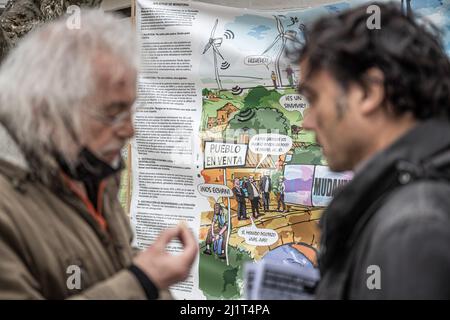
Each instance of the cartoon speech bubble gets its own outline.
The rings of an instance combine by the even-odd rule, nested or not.
[[[273,133],[267,134],[258,134],[252,137],[249,143],[249,148],[253,153],[262,154],[263,156],[258,164],[255,169],[256,170],[263,161],[268,155],[281,155],[287,153],[291,148],[293,143],[291,137],[284,135],[277,134]]]
[[[278,233],[271,229],[257,228],[252,219],[252,226],[246,227],[241,227],[238,231],[238,236],[244,238],[246,243],[250,245],[259,246],[268,246],[273,244],[278,241]]]
[[[306,100],[302,95],[298,94],[288,94],[283,96],[279,99],[279,103],[287,110],[292,111],[297,111],[301,112],[302,116],[304,111],[308,106],[308,102]]]
[[[249,56],[246,56],[244,60],[244,64],[252,66],[257,65],[265,65],[268,70],[269,68],[268,66],[271,62],[271,58],[267,56],[261,55],[253,55]]]
[[[216,203],[220,197],[230,197],[234,196],[232,190],[228,187],[224,185],[212,184],[201,184],[199,185],[198,186],[198,190],[200,194],[206,197],[213,197],[215,200]]]

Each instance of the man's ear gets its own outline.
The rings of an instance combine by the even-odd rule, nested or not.
[[[380,69],[376,68],[372,68],[367,71],[365,76],[366,84],[366,90],[365,94],[361,96],[360,109],[362,114],[369,114],[374,112],[378,110],[382,106],[384,99],[385,94],[384,85],[384,74]]]

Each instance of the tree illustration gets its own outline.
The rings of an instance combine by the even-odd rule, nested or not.
[[[271,133],[288,134],[290,127],[290,122],[280,111],[274,108],[264,107],[257,107],[255,108],[243,110],[236,114],[229,122],[227,129],[233,131],[240,130],[245,132],[252,129],[256,131],[255,133],[261,133],[261,131]]]
[[[261,99],[267,96],[269,96],[272,90],[267,90],[265,87],[261,86],[257,86],[249,91],[247,95],[244,99],[244,109],[256,107],[261,105],[260,102]]]

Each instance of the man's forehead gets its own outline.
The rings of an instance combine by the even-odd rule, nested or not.
[[[135,69],[128,64],[124,59],[115,55],[111,53],[105,52],[98,52],[94,57],[94,63],[95,73],[97,77],[97,81],[101,84],[114,85],[124,85],[128,83],[134,83],[136,80],[137,73]]]
[[[124,109],[122,108],[118,108],[119,105],[129,105],[136,99],[136,81],[137,71],[122,59],[115,55],[105,52],[95,54],[93,62],[95,81],[95,89],[93,99],[98,107],[103,109],[111,107],[111,109]]]
[[[300,63],[300,75],[299,88],[298,88],[300,92],[313,92],[317,91],[327,83],[335,83],[336,81],[332,75],[327,69],[321,68],[313,71],[309,64],[307,58]]]

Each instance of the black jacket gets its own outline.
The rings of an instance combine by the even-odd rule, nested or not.
[[[244,192],[242,188],[233,187],[232,190],[233,193],[237,202],[244,203],[245,203],[245,196]]]
[[[322,278],[316,293],[319,299],[450,299],[450,123],[440,120],[429,120],[418,125],[385,150],[381,152],[368,162],[343,189],[339,191],[324,213],[320,223],[322,235],[319,263]],[[381,289],[369,289],[368,283],[373,284],[373,270],[371,266],[379,267]]]

